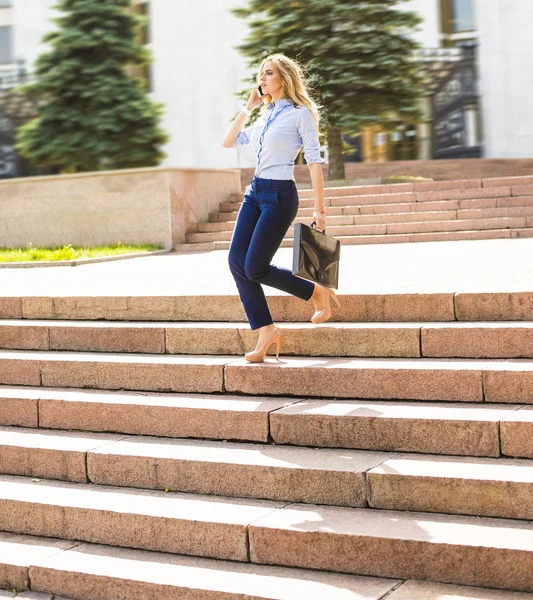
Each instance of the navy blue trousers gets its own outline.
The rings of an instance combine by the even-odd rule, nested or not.
[[[258,178],[254,176],[245,192],[244,199],[239,211],[229,251],[229,266],[234,278],[250,325],[252,330],[274,323],[261,284],[273,287],[305,300],[310,300],[314,289],[313,283],[293,275],[291,270],[281,268],[271,264],[272,259],[297,214],[299,201],[295,182],[291,180],[279,180]]]

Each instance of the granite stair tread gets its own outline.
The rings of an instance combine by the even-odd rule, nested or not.
[[[248,562],[405,579],[429,579],[442,582],[529,591],[533,590],[533,522],[508,519],[373,509],[278,503],[264,501],[179,494],[50,481],[35,482],[24,478],[0,476],[0,528],[24,534],[149,550]]]
[[[390,576],[406,579],[427,579],[432,581],[529,591],[533,591],[533,522],[520,520],[357,508],[292,505],[276,511],[252,524],[250,528],[250,555],[253,562],[371,575]]]
[[[416,452],[495,457],[502,455],[533,458],[533,448],[529,440],[533,432],[533,407],[517,404],[413,402],[405,401],[319,399],[220,395],[153,393],[17,386],[0,386],[0,425],[47,429],[84,431],[89,433],[89,440],[80,443],[89,444],[93,433],[110,433],[168,437],[265,442],[271,439],[274,443],[301,446],[404,452]]]
[[[221,497],[97,485],[3,475],[0,478],[0,531],[152,550],[241,561],[248,561],[247,527],[254,521],[287,504],[264,500]]]
[[[372,399],[399,399],[441,401],[533,403],[533,359],[415,358],[374,358],[302,357],[283,356],[279,361],[269,357],[263,363],[253,364],[235,356],[179,355],[4,350],[0,352],[0,384],[52,387],[76,387],[102,389],[125,389],[153,391],[248,394],[272,396],[303,396]]]
[[[306,448],[268,444],[231,443],[201,440],[165,440],[141,436],[128,437],[1,427],[0,432],[0,474],[124,487],[278,501],[412,511],[478,515],[533,520],[533,461],[528,459],[444,456],[318,448]]]
[[[11,475],[93,483],[103,485],[172,491],[244,498],[261,498],[286,502],[302,502],[348,506],[366,506],[366,492],[365,473],[394,455],[390,453],[334,449],[318,449],[262,444],[229,443],[212,441],[165,440],[139,436],[124,438],[55,431],[12,428],[0,428],[0,473]]]
[[[57,388],[18,386],[0,386],[0,424],[6,426],[14,425],[24,427],[75,430],[94,432],[112,432],[158,436],[189,438],[232,439],[250,441],[267,441],[269,434],[269,412],[289,405],[295,400],[286,398],[271,398],[222,394],[192,394],[97,390],[77,388]]]
[[[500,198],[480,198],[466,199],[417,201],[391,204],[385,202],[381,204],[357,204],[357,198],[353,205],[330,206],[327,211],[328,217],[352,215],[370,215],[381,214],[386,216],[401,213],[437,212],[438,213],[451,211],[461,215],[467,212],[479,210],[517,209],[527,209],[531,207],[533,200],[533,196],[505,196]],[[210,223],[216,222],[235,221],[238,213],[239,201],[234,208],[216,213],[212,213],[209,218]],[[304,205],[300,204],[298,214],[300,218],[312,216],[313,206],[308,203]]]
[[[328,224],[328,234],[340,238],[349,236],[403,234],[436,233],[449,233],[463,231],[470,231],[512,229],[528,228],[533,226],[533,216],[505,216],[502,217],[453,219],[449,220],[421,220],[385,223],[345,225]],[[230,241],[233,230],[201,233],[187,233],[187,243],[199,243],[223,241]],[[293,234],[293,228],[291,227],[285,239],[290,239]]]
[[[396,580],[364,577],[357,576],[217,560],[179,555],[90,544],[65,542],[35,537],[0,533],[0,570],[11,574],[5,578],[10,587],[17,583],[20,589],[27,589],[31,572],[31,583],[32,591],[16,597],[40,600],[51,600],[53,594],[57,600],[68,600],[64,595],[61,599],[58,594],[71,594],[74,598],[92,600],[97,597],[104,600],[117,600],[134,598],[180,600],[186,597],[191,600],[224,600],[231,598],[238,600],[293,600],[297,598],[326,598],[330,600],[380,600],[400,583]],[[14,594],[0,590],[0,597],[12,598]],[[26,586],[19,585],[25,578]]]
[[[426,323],[506,321],[517,323],[524,321],[533,321],[533,293],[528,286],[487,286],[479,284],[464,290],[449,286],[407,289],[397,291],[394,287],[373,291],[367,288],[359,293],[339,293],[341,308],[335,307],[332,318],[326,325],[336,322],[415,322],[422,321]],[[156,323],[161,321],[200,322],[210,321],[237,322],[246,322],[246,316],[239,298],[236,294],[217,294],[197,293],[189,296],[160,295],[148,296],[111,295],[107,296],[67,295],[50,295],[43,297],[28,295],[21,297],[7,295],[0,298],[0,316],[6,319],[90,320],[94,323],[123,321],[131,323],[138,321]],[[297,298],[270,291],[267,296],[275,322],[309,322],[313,312],[312,303],[303,302]]]
[[[355,322],[331,321],[319,327],[309,322],[282,323],[278,325],[284,333],[283,349],[284,355],[296,355],[335,356],[415,357],[511,358],[533,357],[533,322],[486,321],[466,322]],[[0,319],[0,348],[15,350],[41,350],[95,352],[149,353],[159,355],[199,354],[212,355],[241,355],[255,347],[255,334],[245,322],[218,321],[204,322],[131,322],[111,321]]]
[[[507,217],[521,217],[533,215],[533,205],[526,206],[465,209],[453,209],[433,211],[414,211],[373,214],[346,214],[340,215],[327,213],[327,228],[335,228],[341,226],[345,226],[369,224],[383,224],[437,221],[449,222],[455,220],[473,220]],[[232,232],[235,225],[236,219],[229,219],[226,221],[222,221],[199,224],[199,232],[204,233],[221,231]],[[312,209],[302,209],[306,213],[297,215],[296,222],[308,222],[312,215]]]
[[[192,600],[226,600],[229,594],[237,600],[293,600],[297,598],[325,598],[332,600],[441,600],[445,597],[456,600],[532,600],[533,594],[421,581],[407,581],[244,563],[240,563],[83,543],[69,543],[56,549],[53,544],[65,544],[61,541],[21,535],[0,534],[0,569],[9,573],[5,583],[23,579],[24,575],[28,585],[31,571],[31,588],[44,591],[24,592],[16,596],[7,590],[0,590],[0,597],[34,600],[68,600],[64,594],[71,594],[73,598],[85,598],[90,596],[80,596],[80,590],[93,590],[89,600],[97,596],[104,600],[121,600],[124,596],[133,598],[141,594],[148,599],[182,600],[184,593]],[[28,551],[41,547],[41,554]],[[15,559],[23,552],[23,560]]]
[[[533,227],[509,227],[501,228],[497,227],[487,229],[476,230],[470,228],[458,231],[438,231],[419,233],[414,232],[406,233],[381,233],[353,235],[335,235],[344,245],[372,244],[441,241],[474,240],[533,237]],[[176,244],[175,249],[179,253],[230,249],[230,239],[219,241],[191,242],[183,244]],[[284,248],[293,246],[294,241],[292,237],[285,237],[280,247]]]

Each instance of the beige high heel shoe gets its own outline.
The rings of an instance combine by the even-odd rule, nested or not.
[[[282,338],[282,334],[279,328],[275,328],[271,335],[266,342],[260,347],[257,346],[255,350],[245,354],[245,359],[249,362],[255,363],[259,363],[264,361],[270,347],[274,344],[276,345],[276,360],[279,360],[279,355],[281,344]]]
[[[315,305],[315,312],[311,319],[314,324],[320,324],[325,322],[331,318],[332,314],[331,303],[331,299],[334,300],[338,307],[340,307],[340,303],[334,291],[330,289],[315,284],[317,288],[322,289],[322,301],[319,305],[316,298],[313,298]],[[320,304],[323,304],[323,308],[320,308]]]

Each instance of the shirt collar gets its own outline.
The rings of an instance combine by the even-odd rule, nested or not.
[[[285,98],[280,98],[276,103],[272,102],[268,105],[268,109],[272,109],[276,106],[283,106],[289,104],[293,104],[293,101],[289,99]]]

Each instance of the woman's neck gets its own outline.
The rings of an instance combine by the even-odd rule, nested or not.
[[[286,99],[286,96],[281,96],[279,97],[275,97],[277,98],[272,97],[272,101],[275,105],[280,99]]]

